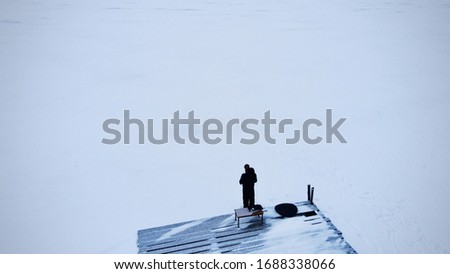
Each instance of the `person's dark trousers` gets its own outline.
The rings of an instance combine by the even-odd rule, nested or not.
[[[255,196],[254,187],[251,187],[248,191],[249,206],[250,210],[252,208],[254,208],[255,202]]]
[[[255,201],[254,187],[246,187],[244,188],[243,189],[243,206],[244,208],[248,208],[250,209],[254,207]]]
[[[249,206],[249,192],[247,188],[243,188],[243,206],[244,208],[248,208]]]

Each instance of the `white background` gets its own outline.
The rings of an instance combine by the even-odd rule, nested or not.
[[[238,180],[246,162],[255,167],[259,180],[256,187],[256,201],[264,206],[306,200],[306,184],[313,184],[316,189],[315,202],[343,233],[347,241],[360,253],[450,253],[449,192],[450,128],[449,124],[450,2],[437,0],[391,1],[307,1],[236,1],[230,0],[154,1],[22,1],[2,0],[0,6],[0,253],[136,253],[136,230],[228,213],[241,205],[241,192]],[[260,143],[252,146],[241,145],[238,138],[233,145],[180,145],[173,142],[167,145],[133,144],[104,145],[102,124],[105,119],[122,117],[125,108],[136,118],[169,118],[179,109],[182,116],[194,109],[199,119],[263,118],[264,111],[271,110],[274,119],[291,118],[299,123],[308,118],[325,119],[325,108],[333,108],[335,117],[348,117],[340,131],[350,143],[310,145],[302,143],[294,145]]]

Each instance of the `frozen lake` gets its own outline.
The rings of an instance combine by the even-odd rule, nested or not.
[[[254,166],[258,175],[256,202],[266,206],[306,200],[306,184],[314,184],[316,191],[315,203],[343,233],[346,239],[358,253],[450,253],[449,193],[450,125],[447,120],[450,111],[450,1],[438,0],[387,1],[371,0],[309,1],[305,0],[263,1],[206,0],[180,1],[23,1],[3,0],[0,5],[0,222],[0,253],[136,253],[136,232],[140,229],[226,214],[241,205],[241,191],[238,181],[245,162]],[[333,109],[333,118],[348,118],[339,130],[349,143],[287,144],[278,139],[276,144],[269,144],[262,138],[254,145],[240,144],[238,135],[233,144],[177,144],[170,135],[170,142],[164,145],[138,144],[137,130],[132,132],[131,144],[102,145],[102,138],[109,138],[101,126],[109,118],[123,119],[124,110],[130,110],[131,117],[142,119],[171,119],[177,110],[184,119],[191,110],[203,121],[212,117],[222,121],[252,118],[261,120],[269,109],[273,118],[300,121],[315,117],[325,122],[325,109]],[[322,135],[324,130],[312,127],[311,136]]]

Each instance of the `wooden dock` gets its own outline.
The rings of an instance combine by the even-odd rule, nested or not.
[[[344,239],[343,234],[332,224],[331,220],[323,215],[314,203],[310,201],[294,203],[299,208],[296,216],[289,218],[283,217],[276,213],[273,207],[265,208],[264,217],[264,222],[261,222],[262,214],[258,214],[241,219],[237,217],[237,212],[214,217],[175,224],[139,230],[137,243],[138,253],[147,254],[165,254],[180,253],[184,254],[207,253],[230,253],[234,254],[245,253],[349,253],[357,253]]]

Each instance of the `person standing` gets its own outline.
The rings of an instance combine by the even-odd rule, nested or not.
[[[241,176],[239,182],[242,186],[243,192],[243,206],[244,208],[248,208],[250,210],[254,207],[255,203],[255,198],[254,185],[257,181],[257,176],[254,169],[252,168],[247,164],[245,164],[244,167],[245,171]]]

